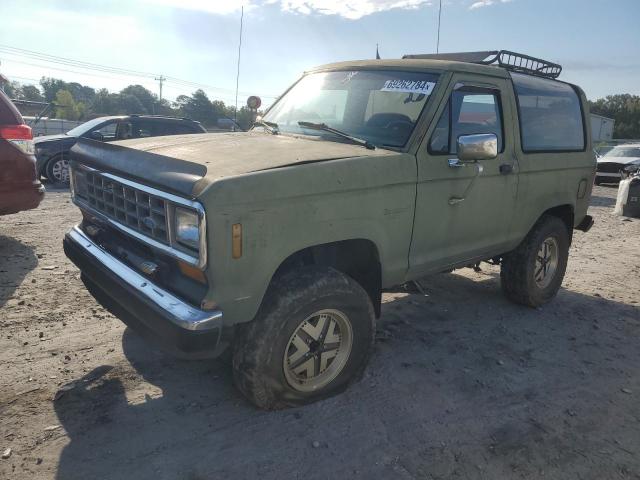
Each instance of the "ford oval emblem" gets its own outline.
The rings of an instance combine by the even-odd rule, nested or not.
[[[140,265],[140,269],[145,273],[149,275],[150,275],[154,274],[157,270],[158,269],[158,265],[150,261],[143,261]]]
[[[148,228],[151,229],[155,229],[156,227],[156,222],[150,217],[145,217],[142,219],[142,223]]]

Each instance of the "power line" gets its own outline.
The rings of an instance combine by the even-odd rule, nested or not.
[[[158,81],[157,74],[103,65],[94,63],[75,60],[67,58],[9,46],[0,44],[0,52],[8,55],[20,57],[25,57],[32,60],[88,70],[124,77],[135,77]],[[174,77],[164,77],[164,82],[229,93],[233,93],[235,90],[185,80]],[[85,75],[100,77],[113,78],[112,76],[91,74],[91,73],[48,66],[50,69]],[[26,62],[20,60],[10,59],[10,61],[38,67],[43,66]],[[277,95],[261,95],[265,98],[277,98]],[[246,95],[254,94],[251,92],[237,92]]]
[[[0,44],[0,51],[28,57],[35,59],[44,60],[48,62],[61,64],[94,70],[103,71],[107,73],[119,73],[132,76],[145,77],[155,77],[156,74],[114,67],[66,58],[25,49],[18,48]]]
[[[54,70],[63,72],[89,76],[100,78],[113,79],[115,80],[125,78],[132,78],[131,76],[123,75],[116,75],[118,76],[103,74],[99,74],[74,70],[59,67],[49,66],[44,66],[39,64],[17,60],[12,58],[8,59],[4,56],[4,60],[9,63],[11,62],[40,68],[46,68],[50,70]]]

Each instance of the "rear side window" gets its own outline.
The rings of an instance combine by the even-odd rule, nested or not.
[[[194,126],[186,124],[176,124],[171,126],[170,130],[172,135],[173,134],[186,134],[201,133],[201,130]]]
[[[171,135],[196,133],[197,131],[191,126],[184,123],[174,122],[165,122],[152,120],[148,121],[138,121],[135,129],[136,131],[134,136],[139,137],[150,137]]]
[[[585,140],[582,111],[579,98],[573,87],[567,84],[555,81],[522,74],[511,73],[518,103],[522,150],[526,152],[567,151],[585,151]]]

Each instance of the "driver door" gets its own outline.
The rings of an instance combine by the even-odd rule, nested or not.
[[[508,127],[515,122],[512,99],[514,94],[508,80],[496,78],[487,83],[487,77],[457,74],[452,77],[447,96],[440,106],[417,154],[418,178],[414,230],[409,259],[409,275],[414,276],[442,270],[499,254],[511,243],[509,238],[518,186],[517,161],[514,152],[513,131]],[[498,139],[498,154],[496,158],[455,165],[457,140],[460,135],[495,133]]]

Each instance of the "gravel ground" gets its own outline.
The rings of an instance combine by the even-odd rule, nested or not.
[[[80,283],[78,272],[64,256],[61,245],[63,233],[80,219],[66,191],[50,191],[39,209],[0,218],[0,451],[11,455],[0,460],[0,479],[103,479],[328,478],[457,478],[512,479],[517,478],[640,479],[640,220],[626,220],[612,215],[616,189],[596,186],[590,212],[597,222],[589,234],[576,233],[564,287],[552,303],[538,310],[512,305],[500,293],[498,268],[484,265],[482,271],[463,270],[423,280],[426,295],[403,292],[386,294],[375,352],[364,379],[339,396],[307,407],[271,413],[257,411],[232,388],[229,367],[221,361],[181,362],[157,351],[96,304]]]

